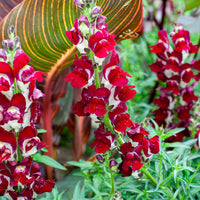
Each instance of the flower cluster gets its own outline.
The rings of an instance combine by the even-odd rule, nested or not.
[[[148,157],[159,152],[159,139],[157,135],[150,139],[148,137],[149,133],[140,125],[131,121],[130,116],[127,112],[126,102],[134,97],[136,93],[133,85],[128,85],[128,77],[132,77],[128,73],[122,70],[119,65],[119,57],[115,49],[116,44],[114,35],[109,34],[108,26],[105,22],[106,18],[101,15],[101,9],[99,6],[95,6],[95,2],[91,1],[87,1],[76,0],[74,2],[82,12],[80,18],[75,20],[74,27],[69,31],[65,31],[68,38],[78,49],[83,57],[76,56],[74,63],[74,68],[72,72],[66,76],[66,81],[71,83],[72,86],[77,87],[82,87],[81,100],[74,105],[72,107],[73,112],[79,116],[89,116],[94,119],[100,125],[95,132],[95,138],[90,147],[95,149],[96,153],[103,154],[109,151],[112,152],[113,149],[117,149],[121,156],[122,161],[118,166],[120,173],[124,176],[130,176],[133,171],[139,170],[143,166],[142,161],[142,157]],[[105,58],[110,57],[109,62],[105,65]]]
[[[188,54],[197,53],[199,49],[197,45],[193,45],[190,40],[190,35],[188,31],[184,29],[181,25],[177,25],[174,31],[170,35],[174,45],[174,49],[170,45],[166,30],[162,30],[158,32],[159,39],[156,45],[150,46],[151,52],[156,53],[158,57],[157,61],[150,66],[151,70],[157,74],[158,80],[164,83],[164,86],[156,89],[160,91],[160,96],[154,99],[154,104],[160,108],[154,111],[155,115],[155,120],[160,126],[162,125],[166,130],[174,128],[182,127],[186,129],[185,130],[167,139],[167,142],[173,142],[177,141],[181,142],[185,136],[190,137],[190,132],[187,126],[190,124],[192,115],[190,111],[194,108],[194,102],[198,100],[198,96],[195,96],[193,88],[199,79],[199,73],[194,74],[194,70],[200,71],[199,61],[194,62],[190,63],[186,63],[185,59],[190,55]],[[191,84],[191,79],[193,81]]]
[[[41,113],[38,99],[44,95],[40,90],[36,88],[36,81],[42,81],[44,72],[35,71],[32,67],[28,65],[30,58],[21,50],[20,45],[19,37],[14,37],[14,28],[12,25],[9,30],[9,34],[10,40],[5,40],[2,42],[4,49],[0,49],[0,181],[0,195],[5,196],[9,199],[24,199],[28,200],[35,199],[38,194],[51,191],[54,186],[54,180],[45,180],[41,177],[40,164],[32,161],[33,160],[30,156],[36,153],[40,149],[41,149],[47,146],[43,143],[42,143],[37,135],[37,131],[35,127],[39,122]]]

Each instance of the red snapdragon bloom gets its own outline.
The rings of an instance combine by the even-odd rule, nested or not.
[[[98,129],[94,132],[95,136],[95,140],[91,143],[90,148],[94,148],[95,146],[95,152],[98,153],[104,153],[108,150],[110,149],[111,145],[114,140],[115,137],[114,136],[110,131],[106,131],[104,130],[104,126],[105,125],[101,124]]]
[[[9,194],[12,198],[14,200],[22,199],[23,200],[32,200],[33,198],[32,199],[33,195],[33,191],[32,191],[27,188],[26,188],[22,190],[20,194],[16,193],[18,192],[12,191],[8,191]]]
[[[114,100],[127,101],[134,98],[134,97],[136,93],[136,91],[131,89],[131,88],[135,88],[135,86],[132,86],[127,85],[120,87],[121,86],[117,86],[115,89],[114,98],[116,99]]]
[[[65,33],[68,38],[73,44],[77,45],[77,44],[82,42],[83,40],[83,36],[78,26],[79,26],[79,24],[78,19],[75,19],[74,23],[74,27],[69,31],[66,31]]]
[[[20,148],[22,151],[22,155],[25,157],[27,157],[36,153],[38,150],[43,148],[46,147],[46,144],[42,143],[38,137],[37,136],[37,130],[34,128],[30,126],[27,126],[20,132],[18,137],[18,141]]]
[[[12,69],[9,64],[8,64],[4,62],[0,62],[0,91],[8,91],[13,83],[14,81],[13,73]]]
[[[46,180],[40,176],[38,176],[35,180],[32,187],[34,192],[38,194],[42,194],[46,192],[51,192],[55,185],[54,180]]]
[[[111,60],[110,58],[110,63],[105,66],[103,70],[104,79],[109,81],[111,85],[120,86],[124,86],[128,83],[128,79],[125,77],[131,77],[128,73],[124,71],[117,65],[119,62],[119,58],[117,53],[115,51],[112,55]]]
[[[158,35],[159,39],[157,44],[149,47],[150,48],[152,53],[162,53],[169,49],[169,41],[166,30],[162,30],[158,32]]]
[[[31,66],[27,65],[30,61],[30,59],[28,55],[25,53],[23,52],[16,56],[13,62],[13,73],[17,80],[23,82],[24,84],[30,82],[28,81],[36,80],[42,82],[43,80],[43,75],[47,74],[46,73],[38,71],[35,71]]]
[[[131,143],[130,142],[122,144],[120,148],[120,152],[122,153],[122,162],[119,166],[120,173],[121,173],[123,177],[130,176],[134,170],[135,171],[141,169],[141,167],[144,165],[141,162],[141,153],[142,147],[140,146],[136,146],[138,147],[133,148]]]
[[[115,40],[113,39],[115,38],[114,35],[109,35],[108,28],[107,29],[107,24],[104,24],[105,28],[104,27],[103,31],[97,31],[97,32],[90,36],[89,41],[89,46],[93,52],[94,52],[96,57],[100,58],[104,58],[108,56],[108,53],[114,51],[114,47],[116,44]]]
[[[4,163],[1,163],[0,166],[0,196],[2,196],[6,193],[10,183],[10,175],[11,177],[10,172],[7,168],[6,169]]]
[[[74,87],[81,87],[87,84],[88,84],[88,80],[93,76],[94,72],[93,66],[92,65],[92,61],[87,58],[89,57],[85,56],[81,56],[83,57],[79,60],[77,54],[74,61],[74,63],[75,67],[72,72],[65,77],[65,79],[67,82],[71,82],[71,85]]]
[[[108,103],[109,94],[110,96],[110,92],[107,88],[101,87],[103,88],[97,88],[97,90],[95,85],[92,85],[87,88],[83,88],[81,96],[82,96],[82,100],[78,102],[73,106],[72,107],[73,112],[79,116],[84,116],[90,114],[94,114],[99,117],[105,115],[106,111],[107,113],[106,106],[107,101]]]
[[[194,53],[199,51],[197,45],[193,45],[190,40],[190,36],[188,31],[184,30],[182,26],[178,25],[173,33],[169,34],[174,44],[174,48],[164,45],[163,46],[164,42],[161,38],[161,34],[166,39],[166,31],[159,31],[159,37],[160,39],[156,45],[150,47],[153,53],[156,53],[159,59],[154,64],[150,65],[151,70],[156,73],[159,80],[165,82],[165,86],[160,89],[161,91],[160,97],[154,99],[154,104],[160,107],[160,108],[154,111],[155,115],[155,120],[159,125],[163,125],[165,129],[180,127],[184,127],[186,131],[180,133],[176,136],[168,138],[171,142],[173,138],[175,142],[176,141],[180,141],[185,136],[189,136],[189,129],[184,124],[189,125],[191,121],[190,119],[192,115],[190,114],[190,110],[193,109],[193,103],[199,99],[194,92],[193,87],[196,83],[190,83],[191,79],[199,80],[199,74],[193,73],[193,69],[200,71],[200,67],[198,67],[198,62],[193,62],[192,64],[184,63],[185,59],[189,54]],[[177,124],[172,123],[172,118],[177,118],[179,119]],[[162,50],[159,49],[161,42],[162,44]],[[166,40],[165,40],[168,45],[170,43]]]
[[[14,134],[15,133],[9,132],[5,130],[1,127],[0,128],[0,163],[1,163],[6,160],[9,160],[14,158],[14,154],[16,150],[17,146],[16,140]]]
[[[13,161],[9,161],[6,163],[6,167],[10,170],[12,176],[11,181],[11,186],[17,186],[18,183],[22,183],[20,184],[25,185],[32,183],[34,179],[34,177],[31,177],[30,172],[31,165],[32,161],[32,159],[31,157],[27,157],[19,163]]]
[[[19,129],[19,124],[23,123],[23,119],[26,106],[26,102],[24,96],[20,93],[14,94],[11,100],[11,101],[4,95],[1,92],[0,94],[0,124],[5,125],[6,130],[8,129],[9,131],[12,127],[13,128],[17,130]]]

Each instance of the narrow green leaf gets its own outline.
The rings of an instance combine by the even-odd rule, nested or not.
[[[65,170],[67,169],[58,162],[50,157],[48,157],[48,156],[37,153],[31,156],[32,158],[33,156],[33,160],[37,162],[43,163],[45,164],[61,170]]]
[[[192,172],[195,172],[196,170],[197,169],[187,166],[181,166],[183,167],[178,167],[177,170],[180,171],[184,170],[188,170]]]
[[[155,131],[158,132],[159,131],[159,127],[157,123],[152,119],[150,119],[153,123],[155,127]]]
[[[67,164],[75,166],[86,169],[90,169],[93,168],[94,165],[95,164],[89,161],[79,160],[81,161],[68,161]]]
[[[102,188],[99,186],[101,186],[103,181],[102,176],[102,174],[94,174],[93,179],[94,186],[98,189]]]
[[[44,129],[37,129],[37,132],[38,134],[45,133],[48,131]]]
[[[175,192],[173,196],[173,199],[176,199],[180,189],[179,187]]]
[[[163,141],[171,136],[172,136],[184,130],[186,128],[175,128],[177,129],[173,129],[169,131],[161,136],[161,140]]]
[[[200,6],[200,0],[185,0],[185,11],[187,11]]]
[[[165,148],[174,147],[172,148],[179,147],[185,148],[189,149],[190,147],[191,146],[187,146],[183,143],[177,142],[173,142],[175,143],[164,143],[161,145]]]
[[[46,148],[42,148],[41,151],[45,152],[49,152],[48,151]]]

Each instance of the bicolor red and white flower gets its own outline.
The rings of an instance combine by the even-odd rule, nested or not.
[[[35,71],[32,67],[28,65],[30,58],[20,49],[19,39],[13,39],[19,42],[17,44],[9,40],[2,42],[5,50],[0,52],[1,56],[0,69],[0,196],[4,196],[11,200],[16,200],[21,199],[28,200],[35,199],[37,195],[46,192],[50,192],[54,186],[54,180],[44,180],[41,176],[40,167],[35,168],[34,166],[39,165],[35,164],[30,156],[46,146],[45,144],[41,142],[37,135],[37,131],[35,127],[39,122],[41,113],[38,99],[44,95],[36,86],[36,81],[43,81],[44,72]],[[12,46],[12,55],[5,44],[8,44]],[[12,31],[13,36],[9,38],[14,37],[14,32]],[[15,30],[13,26],[11,30]]]
[[[185,136],[190,136],[189,131],[187,126],[190,124],[192,115],[191,111],[194,107],[194,102],[198,100],[198,97],[195,95],[193,87],[194,87],[196,83],[195,81],[199,80],[199,73],[200,69],[198,66],[198,60],[191,64],[184,62],[189,54],[196,53],[198,52],[198,45],[193,45],[190,40],[190,36],[189,31],[185,30],[182,25],[177,25],[174,31],[170,35],[174,45],[173,49],[169,44],[169,40],[167,36],[167,33],[164,29],[158,32],[159,39],[156,45],[150,46],[151,52],[157,54],[158,58],[156,62],[150,65],[152,72],[156,73],[159,80],[165,83],[165,86],[157,89],[161,91],[160,96],[154,99],[154,104],[160,107],[154,111],[155,116],[155,120],[159,125],[163,125],[163,127],[167,130],[180,127],[184,127],[187,131],[183,131],[177,135],[167,139],[167,141],[173,142],[178,141],[182,141]],[[177,123],[174,123],[174,119],[178,118]],[[199,71],[198,73],[194,73],[193,70]],[[193,80],[193,83],[189,83]]]
[[[115,35],[109,35],[108,26],[105,22],[105,17],[101,13],[101,8],[97,6],[98,7],[91,8],[90,16],[84,15],[83,6],[81,1],[74,1],[75,5],[80,9],[82,13],[80,18],[75,20],[74,27],[69,31],[65,31],[68,38],[78,49],[82,55],[80,59],[76,55],[74,62],[75,67],[71,73],[66,76],[65,80],[75,87],[82,87],[81,96],[81,100],[75,103],[72,107],[73,113],[79,116],[90,116],[91,118],[95,118],[95,122],[99,125],[97,129],[94,133],[95,138],[89,147],[94,148],[95,152],[100,154],[103,156],[98,156],[99,161],[104,163],[103,154],[114,149],[118,150],[121,155],[122,162],[118,164],[119,163],[112,161],[117,169],[116,164],[120,172],[124,176],[130,176],[134,171],[139,170],[143,166],[142,161],[142,156],[150,157],[151,155],[159,152],[159,137],[157,136],[150,139],[148,137],[148,132],[140,126],[133,123],[127,111],[126,102],[134,97],[136,93],[135,86],[128,85],[128,80],[131,76],[127,72],[123,71],[119,65],[120,60],[115,48],[116,43],[114,39]],[[155,51],[164,52],[165,47],[170,48],[167,35],[164,36],[160,34],[161,43]],[[176,64],[173,58],[173,53],[169,65],[169,69],[175,68]],[[105,62],[101,69],[102,63],[109,54],[110,58],[107,64]],[[159,67],[155,66],[157,71],[162,71],[163,63]],[[87,42],[83,43],[85,39]]]

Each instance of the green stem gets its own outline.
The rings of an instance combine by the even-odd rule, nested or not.
[[[198,171],[198,170],[200,167],[200,162],[199,162],[195,172],[194,171],[193,175],[190,180],[189,183],[193,183],[192,182],[195,176]]]
[[[152,183],[153,183],[156,187],[158,183],[157,182],[151,175],[143,166],[141,169],[141,170]],[[170,198],[170,200],[173,200],[173,196],[166,190],[167,189],[161,186],[160,187],[161,189],[167,193],[167,194]]]
[[[108,166],[110,170],[111,179],[112,187],[111,194],[112,196],[115,192],[115,189],[114,176],[112,171],[110,167]]]
[[[200,167],[200,162],[199,162],[195,172],[194,171],[193,175],[190,180],[189,183],[193,183],[192,182],[195,176],[198,171],[198,170]],[[182,200],[184,200],[185,196],[185,192],[182,197]],[[188,189],[188,188],[187,187],[187,189]]]
[[[109,117],[108,112],[104,115],[104,120],[103,120],[105,125],[108,127],[112,134],[113,133],[116,137],[115,138],[121,146],[124,142],[122,138],[119,134],[116,134],[110,121]]]
[[[95,82],[96,88],[100,88],[99,75],[98,68],[96,68],[95,70],[94,68],[95,78]]]
[[[20,148],[18,142],[17,143],[17,162],[21,162],[22,160],[22,156],[20,150]],[[15,134],[16,141],[18,141],[18,137],[19,133],[17,131]]]
[[[143,166],[141,169],[141,170],[151,182],[155,185],[157,185],[157,182],[151,175]]]
[[[164,180],[161,185],[162,185],[168,181],[168,180],[174,176],[174,173],[172,173],[169,177]]]

